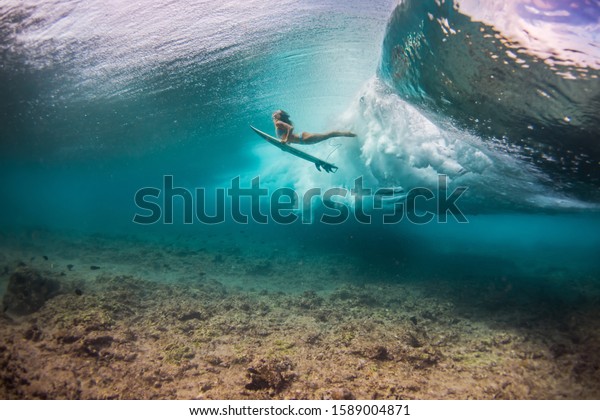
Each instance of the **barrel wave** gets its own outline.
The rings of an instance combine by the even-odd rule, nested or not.
[[[0,387],[0,399],[290,399],[385,399],[600,399],[600,14],[597,0],[279,0],[1,0],[0,5]],[[287,153],[252,130],[275,135],[272,113],[281,108],[290,114],[295,132],[346,134],[317,143],[291,145],[311,156]]]
[[[515,155],[547,172],[558,189],[585,198],[596,200],[600,177],[600,50],[598,46],[600,30],[600,7],[597,3],[583,0],[574,2],[558,1],[537,2],[521,1],[495,2],[471,1],[421,1],[405,0],[396,5],[387,27],[378,74],[402,98],[433,116],[444,115],[454,124],[484,138],[489,147]]]

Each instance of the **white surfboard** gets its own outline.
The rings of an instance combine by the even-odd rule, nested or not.
[[[331,173],[335,173],[339,168],[335,165],[318,158],[282,142],[276,138],[265,133],[259,130],[252,126],[249,127],[260,136],[271,144],[286,152],[305,160],[314,163],[316,167],[320,172],[322,167],[326,172]]]

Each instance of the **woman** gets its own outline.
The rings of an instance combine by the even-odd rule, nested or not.
[[[276,130],[277,137],[281,139],[282,143],[314,144],[328,139],[334,137],[356,137],[356,134],[346,131],[333,131],[322,134],[303,132],[299,135],[294,132],[294,127],[289,114],[282,110],[277,110],[272,115],[273,120]]]

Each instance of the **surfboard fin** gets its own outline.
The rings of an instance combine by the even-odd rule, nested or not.
[[[339,169],[337,166],[330,164],[325,164],[327,165],[323,165],[323,167],[327,173],[334,173]],[[318,166],[317,169],[319,169]]]
[[[321,168],[322,168],[328,173],[335,173],[339,168],[335,165],[322,162],[315,162],[315,165],[318,171],[321,172]]]

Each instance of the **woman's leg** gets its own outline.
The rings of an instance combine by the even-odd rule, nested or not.
[[[303,132],[302,135],[302,143],[309,144],[313,144],[335,137],[356,137],[356,134],[346,131],[331,131],[323,134]]]

